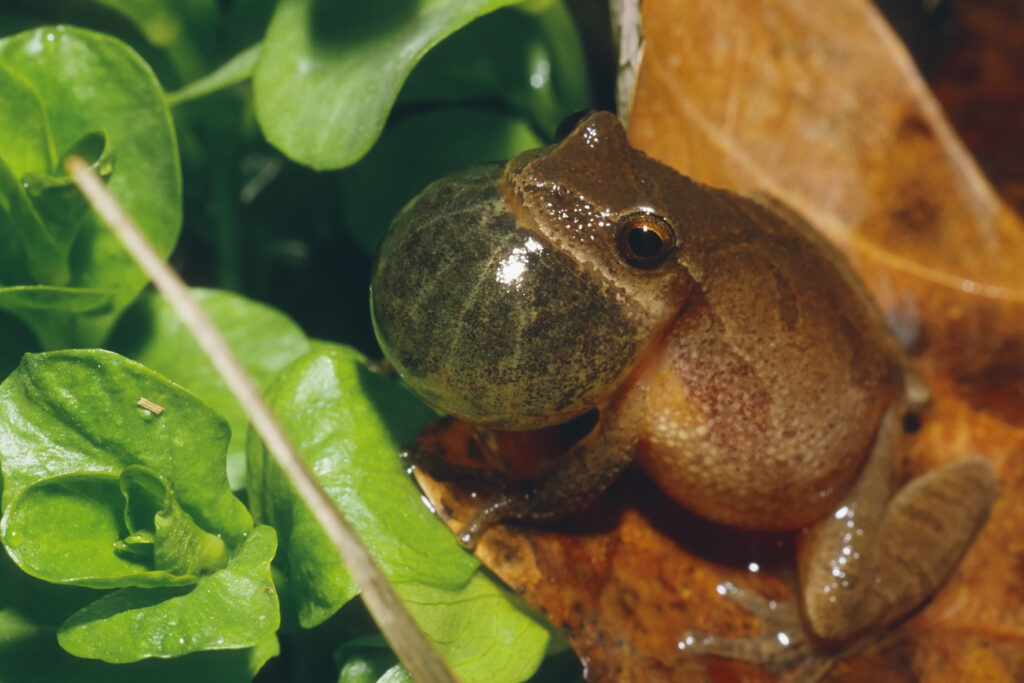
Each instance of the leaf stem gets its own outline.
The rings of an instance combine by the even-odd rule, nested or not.
[[[258,43],[240,52],[209,74],[184,86],[178,90],[166,94],[166,101],[169,106],[174,107],[190,101],[204,97],[226,88],[236,85],[250,78],[257,62],[262,48],[262,43]]]
[[[368,609],[403,664],[416,681],[432,683],[448,683],[456,680],[444,661],[417,625],[371,557],[366,547],[301,459],[251,379],[247,374],[219,331],[195,302],[181,278],[159,255],[142,232],[138,229],[100,179],[81,158],[71,156],[64,161],[67,171],[91,205],[108,225],[188,328],[243,408],[257,433],[328,536],[359,586]]]

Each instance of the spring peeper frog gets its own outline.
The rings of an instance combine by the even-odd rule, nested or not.
[[[771,201],[746,198],[695,183],[631,147],[613,114],[589,114],[559,144],[521,154],[507,163],[474,167],[433,183],[396,218],[382,246],[371,287],[374,325],[386,356],[413,390],[439,409],[487,430],[538,430],[596,411],[595,426],[533,480],[528,493],[520,487],[492,498],[466,526],[461,540],[471,546],[494,521],[547,519],[586,507],[634,460],[679,504],[715,522],[745,529],[801,530],[797,562],[804,624],[817,644],[838,644],[900,618],[940,586],[982,523],[997,492],[998,480],[989,464],[978,456],[960,460],[897,488],[892,471],[901,449],[903,418],[927,396],[864,288],[842,256],[796,215]]]

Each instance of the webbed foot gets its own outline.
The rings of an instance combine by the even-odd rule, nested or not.
[[[770,600],[755,592],[737,586],[730,582],[724,582],[716,588],[722,597],[736,604],[757,618],[763,626],[762,634],[750,637],[731,637],[702,633],[686,632],[679,643],[679,649],[701,656],[713,656],[748,662],[769,669],[789,683],[812,683],[824,676],[837,660],[840,655],[819,651],[809,637],[802,622],[797,600],[783,601]]]

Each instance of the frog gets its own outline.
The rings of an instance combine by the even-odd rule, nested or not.
[[[763,194],[742,195],[700,184],[633,148],[615,114],[592,111],[554,144],[498,162],[471,167],[432,183],[397,215],[382,243],[371,279],[371,317],[384,356],[412,390],[443,413],[474,425],[480,448],[497,449],[504,433],[539,433],[584,420],[583,434],[529,478],[489,494],[458,536],[469,549],[497,522],[534,523],[585,510],[634,462],[676,503],[705,519],[731,528],[796,533],[797,621],[815,648],[832,651],[900,620],[940,588],[984,522],[1000,488],[1000,479],[984,457],[969,454],[903,483],[899,474],[908,440],[906,432],[928,402],[928,391],[863,284],[841,252],[793,210]],[[755,661],[766,657],[764,647],[691,634],[680,640],[681,647]],[[442,462],[418,461],[432,476],[455,477]],[[756,600],[734,596],[756,611]]]

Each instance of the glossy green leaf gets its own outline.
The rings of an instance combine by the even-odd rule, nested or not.
[[[125,499],[125,521],[131,541],[152,547],[152,564],[155,570],[168,572],[174,576],[193,577],[209,573],[223,567],[228,561],[228,550],[222,538],[201,529],[189,514],[178,505],[169,481],[147,468],[133,465],[122,470],[120,478],[121,489]]]
[[[98,135],[105,139],[104,153],[92,161],[106,160],[110,190],[163,254],[168,254],[176,242],[181,222],[181,180],[174,132],[161,88],[148,65],[130,48],[112,37],[69,26],[49,26],[0,39],[0,105],[0,131],[18,131],[14,142],[11,133],[0,135],[0,240],[5,255],[0,259],[0,284],[60,286],[114,292],[109,312],[85,317],[68,312],[59,324],[55,310],[33,325],[51,327],[44,343],[53,346],[96,345],[104,338],[118,315],[139,293],[147,281],[109,231],[68,186],[54,189],[49,180],[40,185],[35,181],[62,177],[61,157],[68,152],[87,152]]]
[[[180,683],[184,681],[227,683],[249,683],[266,661],[277,654],[279,649],[276,637],[272,635],[250,648],[233,650],[200,652],[169,660],[146,660],[131,664],[108,664],[100,661],[81,659],[66,652],[58,644],[51,626],[34,622],[15,609],[0,609],[0,680],[4,683],[139,683]]]
[[[382,636],[364,636],[345,643],[333,653],[333,658],[338,665],[339,671],[337,683],[375,683],[390,670],[398,666],[398,659]]]
[[[56,637],[58,626],[72,614],[105,593],[93,589],[47,583],[31,577],[18,569],[5,553],[0,552],[0,680],[4,683],[38,683],[42,681],[57,683],[128,683],[141,680],[150,683],[176,683],[189,680],[240,683],[249,681],[269,658],[279,653],[277,639],[273,634],[244,649],[200,652],[169,660],[149,660],[132,664],[113,665],[72,656],[59,646]],[[258,589],[265,593],[265,585],[260,584]]]
[[[71,350],[25,356],[18,368],[0,386],[0,464],[4,478],[3,503],[5,515],[19,495],[34,483],[64,474],[105,473],[118,476],[125,467],[135,464],[151,468],[172,483],[177,501],[203,529],[221,534],[233,545],[251,528],[252,521],[244,505],[233,496],[226,480],[224,454],[229,437],[227,424],[195,396],[143,366],[110,352]],[[143,397],[165,408],[157,415],[136,404]]]
[[[150,657],[175,657],[202,650],[252,648],[271,639],[280,619],[277,600],[268,565],[277,547],[273,529],[254,530],[247,509],[230,493],[224,467],[228,425],[192,394],[136,363],[105,350],[54,352],[27,356],[0,387],[0,461],[4,477],[4,539],[11,557],[27,571],[51,581],[76,581],[96,587],[131,586],[101,598],[77,611],[60,630],[63,646],[75,655],[122,663]],[[163,408],[151,411],[137,404],[142,396]],[[237,547],[226,567],[226,547],[218,535]]]
[[[434,414],[395,381],[366,370],[362,355],[344,347],[323,344],[288,368],[270,394],[271,404],[308,464],[367,544],[374,557],[428,635],[464,680],[520,680],[527,677],[543,657],[548,638],[546,629],[520,610],[503,590],[476,570],[476,560],[455,543],[453,535],[423,506],[420,495],[397,456],[401,444],[412,442],[417,431]],[[322,531],[255,439],[250,442],[250,500],[256,518],[276,525],[282,538],[279,558],[298,606],[300,623],[310,627],[328,617],[357,591]]]
[[[307,463],[362,538],[385,574],[394,582],[417,582],[454,588],[464,585],[478,564],[475,559],[457,545],[449,531],[426,508],[398,456],[401,445],[411,441],[420,427],[434,414],[395,381],[366,370],[362,356],[344,347],[322,345],[320,349],[304,356],[286,370],[268,396],[271,406]],[[308,627],[325,620],[358,591],[327,537],[256,439],[249,439],[250,505],[257,520],[275,526],[281,535],[279,562],[288,576],[302,625]]]
[[[115,663],[132,662],[151,657],[167,658],[205,650],[233,649],[251,647],[273,636],[279,625],[278,599],[271,579],[270,564],[276,549],[276,535],[271,527],[261,526],[254,529],[225,568],[201,579],[194,587],[158,589],[125,588],[105,596],[74,613],[58,629],[58,640],[64,649],[79,657],[93,658]]]
[[[434,44],[475,18],[504,5],[512,4],[512,0],[409,0],[401,3],[337,2],[330,0],[281,0],[266,34],[264,47],[254,75],[255,111],[267,139],[292,159],[317,169],[341,168],[358,160],[378,138],[401,86],[413,67]]]
[[[429,112],[401,119],[390,126],[366,157],[343,174],[342,181],[345,192],[346,223],[357,243],[369,254],[374,254],[388,226],[399,210],[433,180],[470,165],[510,158],[523,151],[540,146],[543,142],[526,122],[512,116],[483,109],[454,108]],[[408,163],[411,157],[417,163]]]
[[[418,584],[399,584],[396,589],[424,631],[433,641],[453,669],[463,680],[493,683],[511,683],[528,679],[539,666],[547,650],[549,631],[538,620],[519,609],[509,592],[482,572],[477,572],[466,586],[453,590]]]
[[[462,680],[500,683],[527,680],[536,671],[548,649],[550,632],[532,617],[510,606],[510,594],[481,572],[477,572],[467,586],[453,590],[407,584],[397,586],[398,591],[415,617]],[[337,683],[375,683],[412,680],[380,637],[371,636],[353,640],[338,648],[334,657],[341,667]]]
[[[378,680],[377,683],[414,683],[414,679],[402,665],[396,664],[385,672]]]
[[[186,572],[170,572],[154,565],[151,548],[148,557],[118,551],[117,544],[129,534],[124,522],[125,503],[118,476],[101,473],[65,475],[42,480],[27,488],[11,505],[3,525],[3,539],[9,554],[21,568],[32,576],[56,583],[70,583],[98,588],[133,586],[171,586],[195,583],[199,577]],[[182,554],[189,550],[182,548],[177,553]]]
[[[111,337],[110,348],[130,357],[192,391],[228,420],[231,430],[231,439],[227,453],[229,482],[235,490],[245,484],[245,443],[248,421],[242,409],[180,320],[162,297],[148,291],[125,314]],[[266,388],[288,364],[309,350],[309,341],[300,328],[288,317],[275,309],[230,292],[206,289],[193,289],[192,293],[200,305],[225,337],[249,374],[261,388]]]

